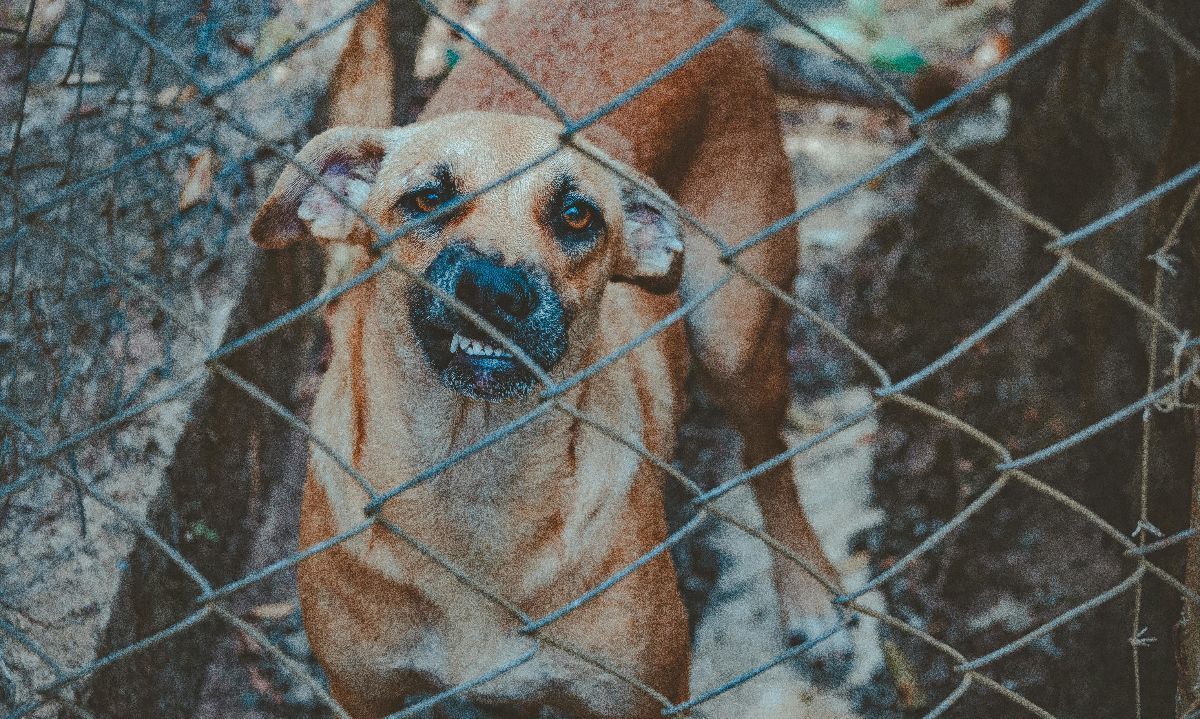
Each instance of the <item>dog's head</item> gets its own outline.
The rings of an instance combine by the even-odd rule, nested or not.
[[[412,221],[431,218],[383,249],[497,329],[541,368],[558,376],[570,370],[592,335],[604,288],[611,281],[630,282],[655,292],[672,292],[679,281],[683,247],[678,221],[657,194],[625,179],[573,147],[563,149],[549,159],[471,199],[467,198],[557,147],[559,127],[543,120],[492,113],[464,113],[410,126],[389,129],[335,128],[313,139],[297,156],[310,173],[288,166],[251,227],[251,237],[262,246],[276,249],[301,238],[367,247],[379,240],[372,223],[387,234]],[[536,384],[534,374],[475,321],[457,311],[440,293],[394,274],[377,280],[395,311],[396,331],[408,335],[433,373],[448,387],[474,399],[499,400],[527,395]],[[360,208],[370,224],[346,205]]]

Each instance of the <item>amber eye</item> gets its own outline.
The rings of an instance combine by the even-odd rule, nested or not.
[[[412,196],[412,204],[415,209],[422,213],[428,213],[433,211],[444,202],[445,198],[444,194],[440,190],[431,189],[419,191]]]
[[[594,211],[592,207],[586,203],[577,201],[566,206],[562,211],[560,216],[565,225],[572,230],[577,231],[581,231],[586,229],[593,223],[594,217]]]

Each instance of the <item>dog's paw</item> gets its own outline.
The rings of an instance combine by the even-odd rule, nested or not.
[[[852,628],[855,620],[846,621],[841,613],[831,607],[829,611],[817,616],[791,619],[788,624],[787,643],[789,647],[812,644],[797,657],[797,665],[817,685],[827,687],[841,686],[847,679],[853,667],[855,655]]]

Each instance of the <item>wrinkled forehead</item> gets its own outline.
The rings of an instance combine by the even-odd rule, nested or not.
[[[570,147],[559,149],[559,126],[540,119],[489,113],[464,113],[410,126],[397,134],[389,146],[378,180],[378,189],[385,194],[397,194],[431,179],[450,177],[462,192],[478,191],[502,179],[512,177],[489,193],[533,195],[543,193],[547,184],[569,182],[591,193],[606,195],[617,186],[606,170],[577,149]],[[528,165],[551,153],[551,157],[527,169]]]

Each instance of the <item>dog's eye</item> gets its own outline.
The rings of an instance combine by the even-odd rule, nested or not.
[[[413,214],[427,214],[432,212],[452,198],[453,193],[438,187],[425,187],[406,194],[401,199],[401,205],[406,212]]]
[[[553,232],[567,255],[576,258],[582,257],[595,246],[605,227],[605,220],[595,203],[570,187],[564,187],[559,190],[559,194],[547,209],[546,223]]]
[[[414,205],[419,211],[427,213],[432,211],[444,202],[443,193],[437,190],[427,190],[418,193],[414,198]]]
[[[566,227],[573,231],[579,232],[587,229],[594,223],[595,212],[591,205],[582,201],[573,201],[562,209],[560,216],[562,221]]]

